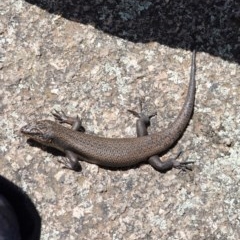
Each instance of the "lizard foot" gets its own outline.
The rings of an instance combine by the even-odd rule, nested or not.
[[[148,161],[150,165],[158,171],[161,172],[166,172],[172,169],[173,168],[179,169],[182,171],[192,170],[191,166],[188,166],[188,164],[192,164],[194,163],[193,161],[189,161],[181,162],[177,161],[177,158],[182,154],[182,150],[181,152],[180,150],[176,157],[168,159],[167,161],[161,161],[158,155],[151,156]]]
[[[148,116],[144,114],[142,108],[143,100],[141,99],[139,99],[139,104],[138,109],[139,107],[139,112],[138,112],[134,110],[128,110],[130,109],[126,110],[135,116],[135,117],[139,118],[139,119],[143,124],[144,122],[145,127],[151,126],[150,125],[150,119],[158,114],[156,113],[158,112],[155,112],[149,115]]]
[[[172,161],[173,166],[171,167],[182,170],[179,172],[183,171],[187,171],[188,170],[192,171],[192,166],[189,166],[189,164],[193,164],[195,162],[193,161],[187,161],[181,162],[177,161],[177,157],[178,159],[179,157],[183,152],[182,150],[180,151],[179,151],[176,157],[172,159],[168,160],[171,161]]]
[[[175,160],[173,160],[173,168],[180,169],[180,173],[181,171],[185,171],[184,172],[188,170],[191,171],[192,171],[192,166],[189,166],[189,164],[193,164],[194,162],[195,161],[191,161],[179,162]]]
[[[77,162],[71,162],[67,159],[66,158],[62,158],[62,160],[58,159],[57,161],[61,164],[63,164],[62,168],[65,169],[74,170],[72,171],[80,172],[82,169],[81,165]]]
[[[61,111],[54,110],[54,112],[51,112],[55,119],[56,120],[60,123],[65,123],[71,125],[73,130],[79,131],[81,132],[85,132],[85,128],[82,126],[82,122],[81,120],[78,116],[77,114],[77,117],[70,117],[65,114],[64,111],[61,110]]]

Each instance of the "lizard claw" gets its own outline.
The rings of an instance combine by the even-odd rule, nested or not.
[[[51,112],[57,122],[58,121],[60,124],[65,123],[71,125],[73,130],[76,130],[81,132],[85,132],[85,128],[82,126],[82,122],[78,115],[74,118],[75,117],[71,117],[67,116],[63,110],[59,111],[58,112],[55,108],[54,111],[55,112]]]
[[[173,168],[180,169],[180,173],[181,171],[185,171],[184,172],[188,170],[191,171],[192,171],[192,166],[188,166],[188,164],[193,164],[194,162],[195,161],[190,161],[182,162],[174,161],[173,164]]]
[[[55,119],[56,120],[60,123],[68,123],[68,118],[66,114],[65,114],[63,110],[59,111],[58,112],[55,108],[54,111],[55,112],[51,112]]]
[[[181,171],[185,171],[184,172],[188,170],[191,171],[192,171],[192,167],[187,165],[195,163],[193,162],[195,161],[190,161],[180,162],[175,159],[179,158],[182,154],[183,152],[184,151],[180,150],[177,155],[172,161],[173,164],[173,168],[180,169],[180,173]]]
[[[139,104],[138,109],[139,107],[139,112],[133,110],[129,110],[129,108],[127,111],[133,114],[135,117],[140,118],[148,118],[149,120],[153,117],[157,115],[157,112],[155,112],[151,114],[148,116],[147,117],[144,113],[143,115],[143,106],[142,108],[143,102],[143,98],[140,98],[139,100]]]
[[[135,116],[135,117],[140,118],[141,118],[141,114],[133,110],[128,110],[130,109],[126,110]]]

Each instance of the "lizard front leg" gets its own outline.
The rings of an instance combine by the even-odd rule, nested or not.
[[[78,116],[76,117],[69,117],[62,111],[53,110],[55,111],[51,113],[57,121],[62,124],[63,123],[65,123],[71,125],[72,129],[72,130],[76,131],[85,132],[85,128],[82,126],[82,122],[80,118]],[[65,150],[64,152],[66,157],[64,160],[58,162],[64,164],[64,168],[65,168],[76,171],[81,171],[81,166],[79,162],[79,160],[81,160],[77,154],[69,150]]]

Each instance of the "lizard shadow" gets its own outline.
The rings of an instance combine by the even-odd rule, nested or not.
[[[41,150],[51,154],[55,156],[65,157],[64,156],[66,155],[63,152],[57,149],[52,147],[46,146],[34,140],[29,138],[28,140],[27,138],[27,142],[31,147],[35,147],[41,149]]]
[[[27,2],[35,5],[47,11],[51,14],[57,15],[72,21],[83,24],[90,25],[103,32],[135,43],[143,43],[156,42],[174,48],[181,48],[189,50],[193,47],[198,51],[206,52],[213,55],[221,57],[223,59],[240,63],[240,46],[239,42],[240,22],[240,18],[238,10],[240,7],[240,2],[231,0],[226,2],[221,0],[209,1],[198,1],[194,0],[188,1],[183,0],[175,1],[143,0],[145,1],[129,0],[123,0],[117,1],[111,0],[107,1],[101,0],[97,1],[93,0],[86,1],[82,0],[24,0]]]

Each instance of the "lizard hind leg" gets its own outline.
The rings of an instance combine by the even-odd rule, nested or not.
[[[151,156],[148,160],[148,163],[155,169],[160,172],[162,172],[164,173],[172,169],[172,168],[176,168],[181,170],[183,171],[190,170],[191,172],[192,168],[188,165],[194,163],[193,161],[189,161],[181,162],[177,161],[177,158],[182,154],[182,150],[181,152],[180,150],[176,157],[168,159],[167,161],[161,161],[158,155]]]
[[[169,160],[162,162],[158,155],[154,155],[152,156],[148,159],[148,163],[156,170],[163,173],[168,171],[172,169],[173,168],[181,169],[182,171],[191,170],[193,169],[188,165],[194,163],[193,161],[180,162],[176,159],[182,154],[181,150],[177,155],[176,157],[168,159]],[[136,125],[137,137],[139,137],[148,135],[148,133],[147,129],[150,125],[150,119],[155,116],[158,113],[154,113],[148,116],[143,113],[142,110],[142,100],[140,100],[139,103],[139,108],[140,112],[138,112],[131,110],[127,110],[131,113],[138,118]]]

